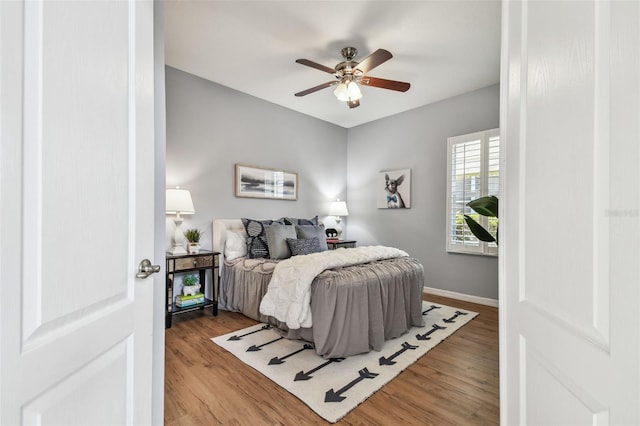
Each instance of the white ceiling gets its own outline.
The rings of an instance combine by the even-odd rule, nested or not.
[[[415,108],[499,82],[500,40],[500,2],[496,0],[446,1],[212,1],[172,0],[165,2],[165,32],[166,64],[217,83],[299,112],[348,128]],[[295,93],[335,79],[329,74],[294,62],[299,58],[304,58],[332,68],[341,60],[340,49],[350,45],[358,49],[356,60],[360,60],[379,48],[387,49],[395,56],[366,75],[411,83],[411,88],[405,93],[371,87],[362,87],[363,97],[359,108],[350,109],[333,95],[334,86],[302,97],[294,97]]]

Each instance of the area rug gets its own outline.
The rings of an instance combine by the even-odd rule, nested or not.
[[[430,302],[423,302],[424,327],[413,327],[410,332],[398,338],[387,341],[380,352],[372,351],[368,353],[344,358],[324,359],[316,354],[312,345],[305,342],[285,339],[269,325],[260,324],[210,339],[294,395],[327,421],[335,423],[441,342],[475,317],[477,313]]]

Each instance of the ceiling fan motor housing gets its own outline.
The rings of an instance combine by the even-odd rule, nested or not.
[[[358,73],[356,69],[358,62],[352,60],[357,54],[358,50],[354,47],[346,47],[341,50],[342,57],[344,57],[345,61],[339,63],[334,67],[336,72],[335,77],[340,81],[344,81],[347,76],[349,81],[351,76],[357,76],[363,73]]]
[[[343,56],[344,57],[346,61],[350,61],[356,56],[358,51],[355,47],[346,47],[341,50],[342,57]]]

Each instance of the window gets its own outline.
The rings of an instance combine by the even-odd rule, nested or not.
[[[447,195],[447,251],[491,255],[497,255],[497,244],[481,242],[472,234],[464,220],[464,215],[468,213],[495,237],[498,225],[498,218],[488,218],[478,214],[465,204],[482,196],[493,195],[499,197],[499,163],[500,147],[499,128],[480,132],[448,138]]]

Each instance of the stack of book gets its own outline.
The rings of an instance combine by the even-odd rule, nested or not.
[[[197,293],[194,295],[181,295],[177,296],[175,302],[177,307],[181,307],[182,308],[191,306],[201,304],[205,302],[204,293]]]

